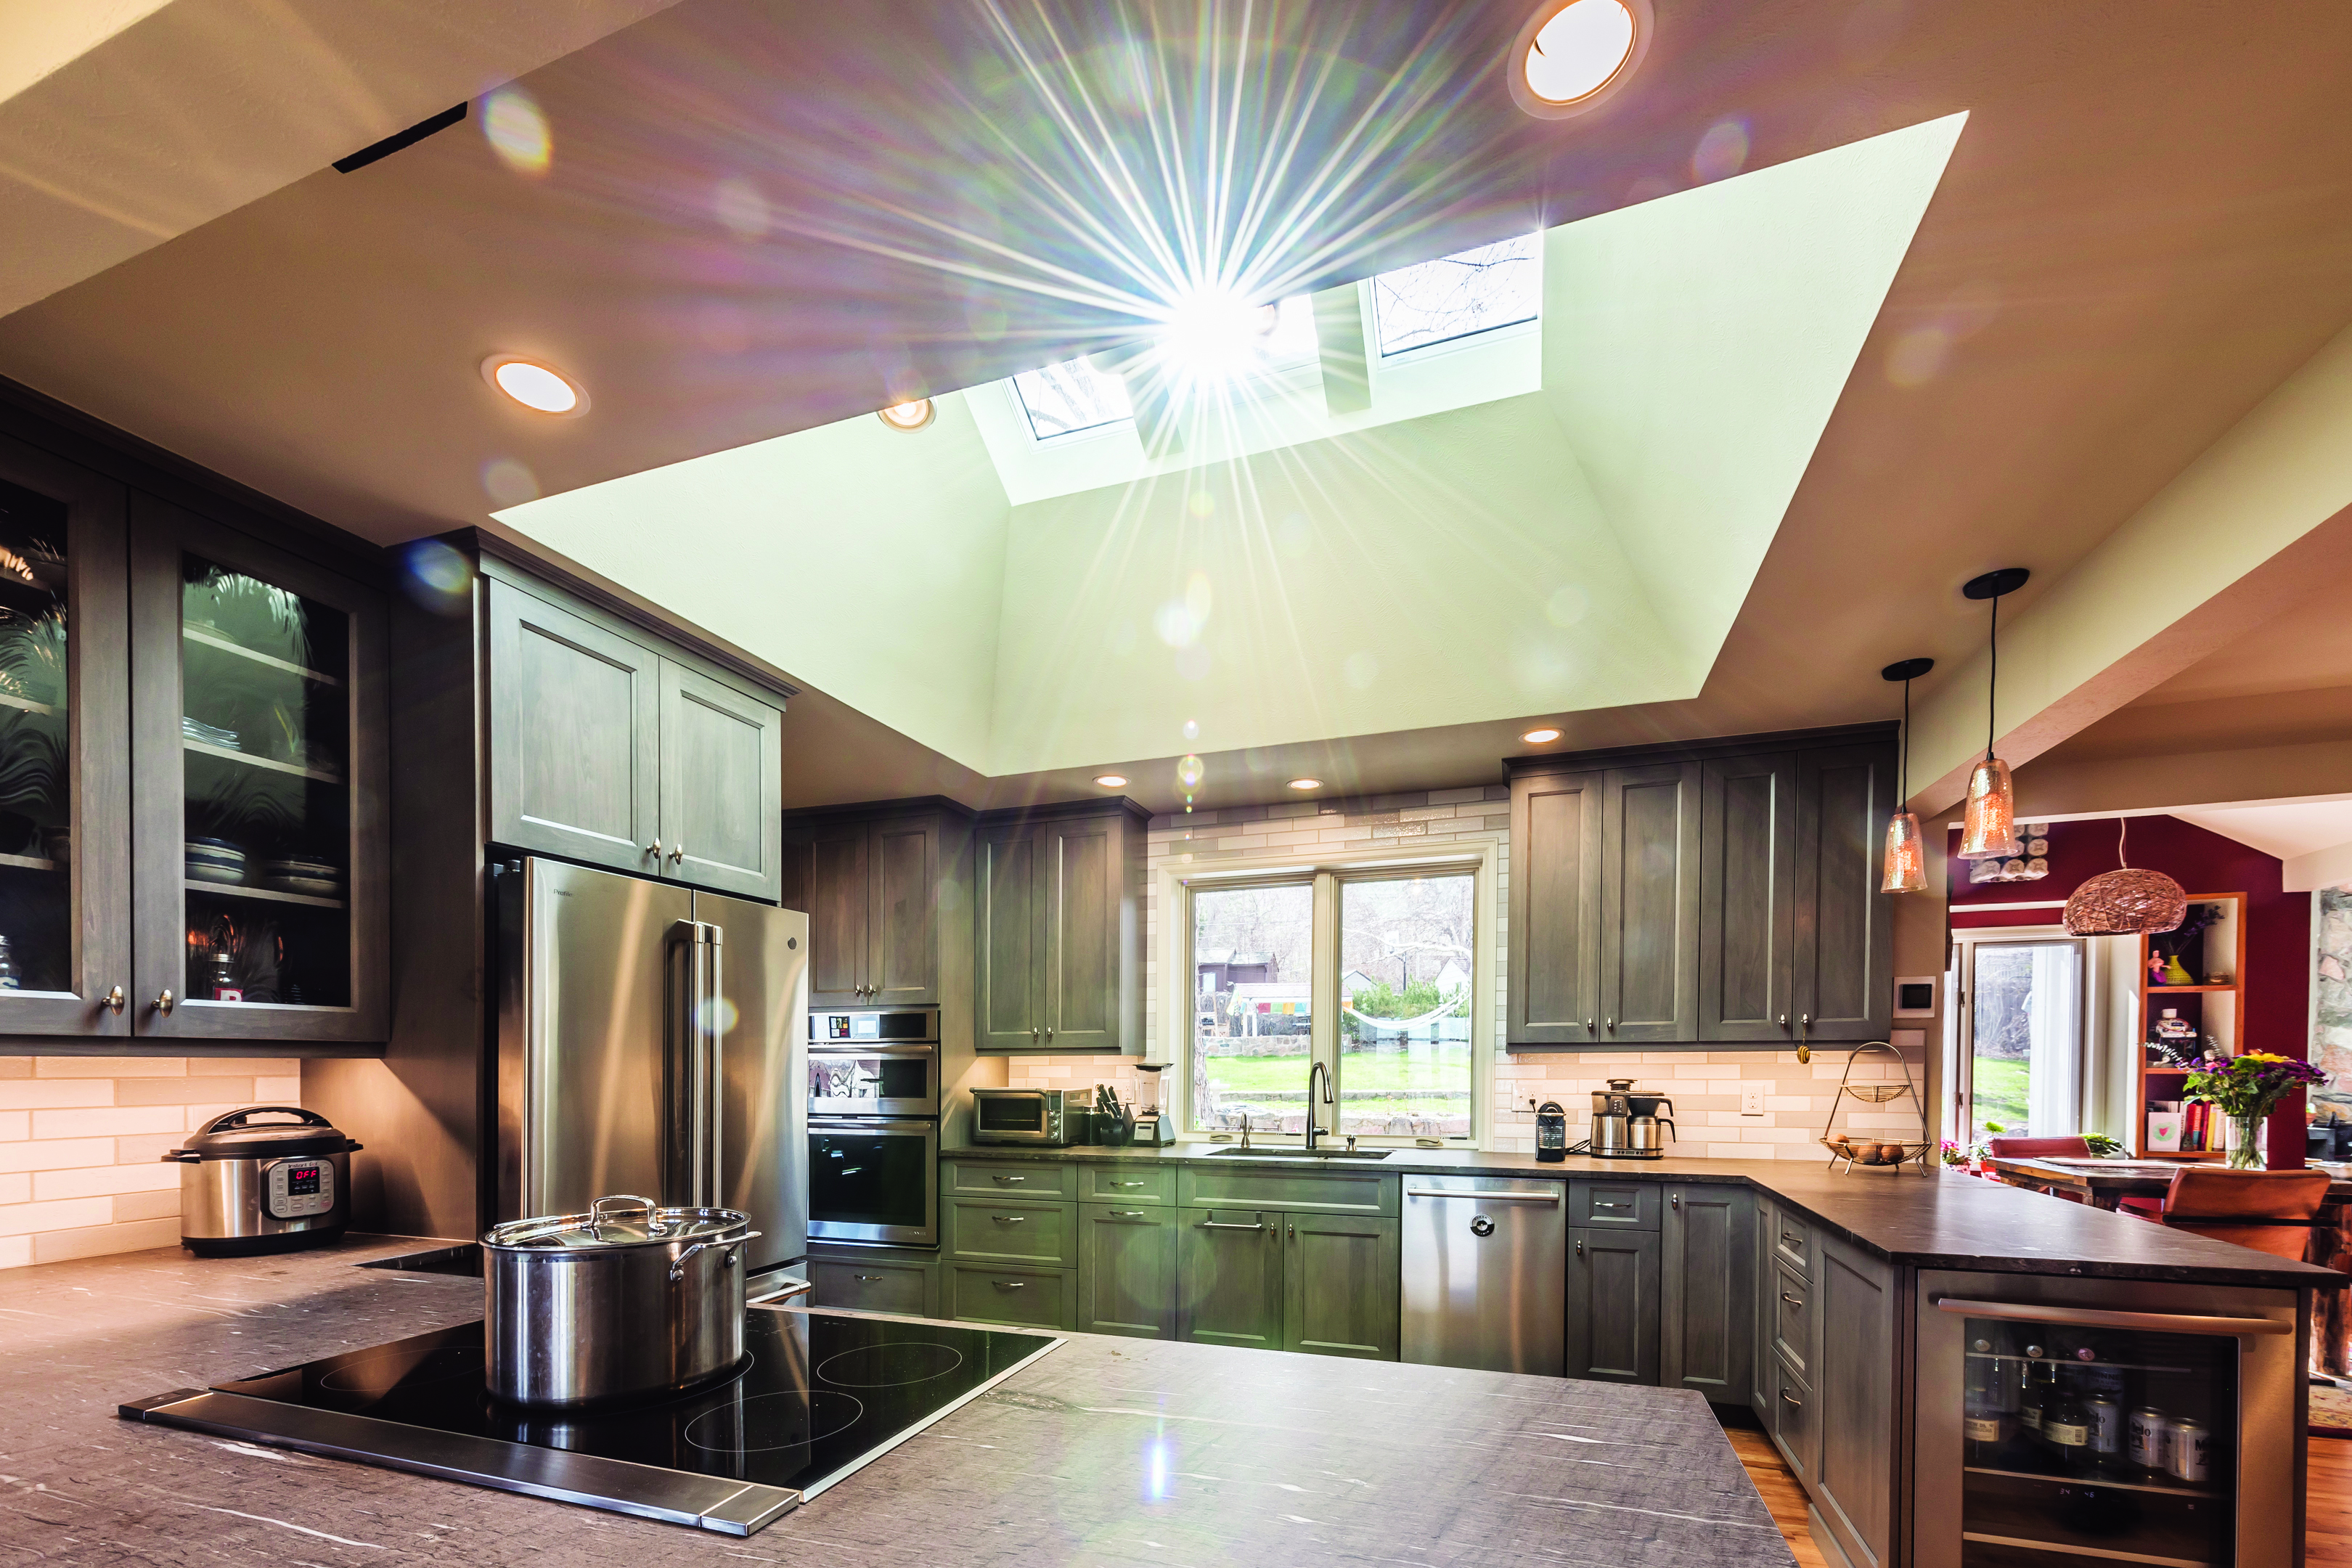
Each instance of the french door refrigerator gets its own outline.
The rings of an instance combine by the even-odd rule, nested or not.
[[[497,868],[495,993],[498,1016],[496,1219],[579,1212],[604,1194],[631,1194],[669,1204],[743,1210],[761,1235],[745,1252],[751,1273],[804,1258],[808,1191],[805,1060],[808,929],[805,914],[530,857]]]

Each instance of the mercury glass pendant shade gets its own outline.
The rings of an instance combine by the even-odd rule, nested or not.
[[[1916,815],[1909,812],[1895,812],[1889,820],[1885,842],[1884,879],[1881,891],[1890,893],[1920,891],[1925,889],[1924,850]]]
[[[2023,846],[2015,837],[2013,790],[2009,765],[1990,754],[1972,770],[1968,785],[1963,823],[1963,838],[1958,853],[1963,858],[2007,858],[2022,854]]]

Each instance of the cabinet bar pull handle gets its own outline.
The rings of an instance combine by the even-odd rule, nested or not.
[[[1783,1291],[1780,1298],[1783,1302],[1800,1310],[1803,1307],[1804,1301]]]
[[[1802,1401],[1790,1393],[1787,1388],[1783,1387],[1780,1391],[1780,1398],[1791,1406],[1802,1408]]]
[[[1115,1184],[1116,1185],[1126,1188],[1136,1188],[1143,1186],[1145,1184],[1139,1181],[1121,1181]]]
[[[1000,1289],[1017,1289],[1025,1288],[1027,1282],[1022,1281],[995,1280],[992,1282]]]
[[[1782,1244],[1794,1247],[1801,1247],[1802,1243],[1802,1236],[1793,1236],[1785,1232],[1781,1232],[1780,1238]]]
[[[1265,1223],[1244,1224],[1204,1220],[1196,1223],[1196,1228],[1223,1229],[1244,1231],[1263,1231],[1267,1228]]]
[[[1148,1217],[1143,1211],[1108,1211],[1109,1217],[1127,1219],[1142,1219]]]
[[[1017,1215],[995,1215],[991,1216],[996,1223],[1004,1224],[1013,1224],[1024,1223],[1027,1216]]]
[[[992,1178],[1001,1184],[1023,1182],[1026,1180],[1025,1175],[1016,1174],[995,1174]]]
[[[101,1005],[111,1013],[119,1016],[122,1011],[125,1005],[125,994],[122,986],[116,984],[102,1000]]]
[[[1563,1200],[1558,1190],[1549,1193],[1475,1190],[1468,1189],[1405,1189],[1404,1196],[1423,1198],[1456,1198],[1475,1200],[1481,1204],[1492,1202],[1526,1202],[1557,1205]]]
[[[174,1006],[174,997],[171,989],[167,988],[161,992],[154,1005],[155,1009],[159,1014],[169,1015]]]
[[[854,1276],[859,1282],[880,1282],[886,1277],[872,1275],[861,1275]]]

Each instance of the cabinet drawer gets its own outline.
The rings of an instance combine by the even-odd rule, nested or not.
[[[1777,1209],[1771,1233],[1774,1257],[1807,1280],[1811,1278],[1811,1258],[1814,1250],[1808,1228],[1801,1219],[1783,1209]]]
[[[898,1261],[858,1261],[811,1258],[807,1272],[814,1288],[810,1298],[813,1305],[923,1317],[933,1315],[930,1285],[931,1265]]]
[[[945,1268],[945,1316],[959,1320],[1070,1331],[1076,1327],[1076,1270],[952,1263]]]
[[[1349,1213],[1397,1217],[1400,1213],[1398,1178],[1369,1173],[1267,1171],[1219,1167],[1213,1162],[1202,1167],[1182,1169],[1179,1181],[1180,1202],[1186,1207],[1261,1208],[1307,1212]]]
[[[1800,1482],[1810,1489],[1815,1483],[1818,1440],[1813,1393],[1791,1372],[1784,1359],[1773,1357],[1771,1372],[1771,1428],[1774,1439]]]
[[[947,1256],[959,1258],[1038,1262],[1054,1267],[1076,1267],[1075,1205],[957,1197],[948,1204]]]
[[[1773,1324],[1773,1346],[1786,1360],[1801,1378],[1810,1381],[1812,1370],[1810,1352],[1812,1309],[1811,1284],[1783,1264],[1775,1269],[1775,1298],[1769,1321]]]
[[[1660,1229],[1663,1189],[1659,1183],[1580,1179],[1570,1182],[1570,1226],[1591,1229],[1619,1228],[1654,1231]]]
[[[1066,1163],[1033,1162],[943,1161],[943,1190],[947,1194],[990,1194],[1013,1197],[1049,1199],[1076,1197],[1076,1170]]]
[[[1119,1161],[1091,1163],[1076,1167],[1081,1195],[1087,1199],[1139,1205],[1167,1205],[1176,1202],[1177,1171],[1173,1166]]]

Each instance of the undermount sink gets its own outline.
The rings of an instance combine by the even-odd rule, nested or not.
[[[1379,1160],[1387,1158],[1394,1152],[1390,1149],[1354,1151],[1317,1149],[1311,1151],[1304,1148],[1282,1146],[1278,1147],[1228,1147],[1212,1151],[1213,1155],[1245,1155],[1251,1157],[1352,1160]]]

